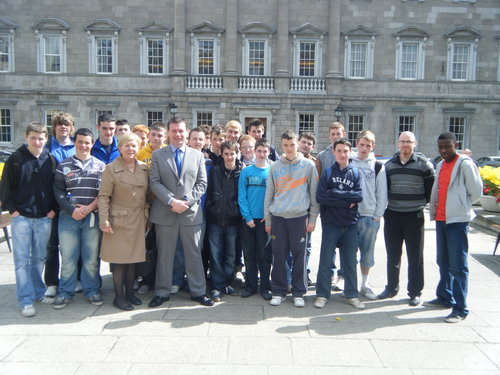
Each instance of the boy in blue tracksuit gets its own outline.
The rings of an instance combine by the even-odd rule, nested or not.
[[[316,199],[320,206],[322,225],[322,239],[319,266],[316,285],[317,295],[314,306],[318,308],[323,308],[331,294],[331,286],[334,248],[339,244],[341,262],[344,273],[345,284],[344,291],[346,302],[356,308],[361,309],[365,307],[358,298],[356,262],[356,255],[358,243],[356,225],[359,218],[358,205],[362,200],[362,175],[358,169],[349,164],[349,155],[351,151],[351,143],[343,138],[334,142],[332,150],[336,160],[334,164],[323,171],[318,186]]]

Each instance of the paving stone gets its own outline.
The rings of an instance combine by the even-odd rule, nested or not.
[[[163,375],[167,374],[186,375],[192,375],[196,373],[207,375],[238,374],[239,375],[266,375],[268,374],[266,366],[258,365],[249,366],[239,365],[207,364],[192,365],[172,364],[147,364],[144,363],[140,364],[133,364],[127,375],[142,375],[146,374],[151,375]]]
[[[22,344],[27,338],[27,336],[21,335],[2,335],[0,342],[0,360],[4,359],[6,356]]]
[[[287,338],[272,338],[268,337],[264,338],[261,337],[249,339],[248,337],[230,337],[228,356],[227,363],[244,364],[251,365],[256,363],[263,364],[282,364],[293,363],[291,341]]]
[[[213,307],[205,307],[200,305],[188,306],[177,306],[173,304],[167,311],[165,318],[171,320],[176,319],[197,320],[223,322],[224,321],[257,321],[263,319],[262,307],[259,305],[249,305],[241,304],[225,303],[216,303]],[[237,298],[235,297],[226,297],[229,298]]]
[[[208,335],[209,327],[210,323],[197,320],[193,321],[187,320],[178,320],[168,321],[164,320],[160,321],[148,321],[128,319],[127,319],[109,321],[104,327],[102,334],[104,335],[121,336],[200,336],[200,337]]]
[[[500,327],[474,327],[474,330],[488,342],[491,343],[500,343]]]
[[[40,375],[44,375],[48,374],[55,375],[62,375],[75,374],[80,365],[78,362],[64,362],[43,363],[23,362],[0,362],[0,374],[5,375],[17,375],[21,374]]]
[[[294,373],[298,374],[319,375],[346,374],[344,375],[363,375],[367,374],[374,375],[410,375],[412,374],[411,370],[399,369],[393,369],[370,367],[351,367],[329,366],[318,366],[314,365],[300,366],[293,365],[295,366],[269,366],[269,374],[278,375],[288,375]]]
[[[309,331],[306,322],[287,322],[263,320],[258,322],[252,321],[241,321],[236,323],[228,322],[214,322],[210,323],[209,336],[232,337],[304,337],[309,337]]]
[[[127,374],[132,364],[126,363],[82,363],[74,375],[100,375],[104,374],[109,375],[118,375]]]
[[[97,336],[102,332],[104,325],[109,321],[105,320],[98,320],[89,318],[80,320],[76,319],[49,319],[37,316],[33,317],[37,320],[23,318],[21,319],[0,319],[0,335],[8,335],[16,334],[52,336],[69,335],[76,335]]]

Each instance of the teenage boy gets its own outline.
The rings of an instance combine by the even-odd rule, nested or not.
[[[44,297],[46,288],[42,278],[42,272],[45,262],[47,245],[50,233],[52,220],[55,215],[56,204],[53,193],[54,172],[56,161],[45,147],[47,140],[47,128],[39,122],[32,122],[25,131],[26,144],[17,149],[8,159],[4,166],[0,188],[0,198],[2,209],[10,212],[11,218],[14,263],[16,276],[16,292],[22,315],[26,317],[35,316],[34,302],[52,303],[54,298]]]
[[[321,174],[321,165],[320,161],[316,158],[312,156],[311,152],[314,150],[316,142],[316,138],[314,134],[309,132],[299,134],[299,151],[303,154],[306,159],[313,161],[316,167],[319,177]],[[309,276],[310,272],[309,261],[312,248],[312,233],[308,231],[307,235],[306,254],[306,258],[307,280],[308,286],[312,286],[312,281]]]
[[[235,269],[235,261],[238,231],[241,218],[238,202],[238,181],[243,164],[237,158],[238,146],[236,142],[226,141],[221,145],[221,152],[224,163],[214,166],[209,177],[205,207],[207,218],[211,257],[210,262],[211,277],[213,289],[210,296],[214,302],[220,302],[223,293],[237,297],[238,293],[231,285]]]
[[[164,124],[161,122],[154,122],[149,129],[148,140],[149,141],[146,147],[140,150],[137,155],[137,159],[141,161],[146,163],[149,168],[151,161],[153,151],[165,146],[165,134],[166,130]]]
[[[316,192],[318,181],[317,171],[313,162],[305,158],[298,150],[298,142],[297,135],[289,129],[281,135],[281,146],[285,154],[270,167],[266,190],[264,209],[265,227],[266,232],[272,236],[273,265],[272,274],[272,297],[270,304],[274,306],[280,305],[285,299],[288,284],[287,280],[286,265],[288,253],[292,252],[292,293],[294,305],[302,308],[305,304],[303,296],[307,291],[307,285],[305,271],[305,259],[306,233],[314,230],[319,208],[316,202]]]
[[[366,306],[358,299],[356,256],[358,244],[356,224],[359,218],[358,205],[362,200],[362,176],[358,169],[349,164],[349,157],[351,150],[351,143],[345,139],[340,139],[334,142],[333,149],[336,161],[333,165],[322,172],[317,191],[317,200],[321,207],[322,237],[316,288],[316,299],[313,305],[318,308],[323,308],[331,294],[331,282],[333,271],[334,248],[338,245],[344,274],[345,285],[344,294],[346,302],[355,308],[362,309]]]
[[[333,150],[333,145],[335,141],[341,138],[345,138],[346,134],[344,126],[339,122],[335,122],[330,125],[329,130],[328,136],[330,143],[325,150],[318,153],[317,157],[320,161],[323,170],[325,170],[331,166],[332,166],[335,161],[335,156]]]
[[[116,128],[114,116],[108,114],[103,114],[98,117],[98,124],[96,125],[99,136],[97,140],[94,144],[91,153],[91,155],[97,158],[106,164],[108,164],[115,160],[120,154],[117,146],[118,144],[116,137],[114,137]]]
[[[256,139],[249,135],[244,135],[240,137],[239,142],[240,147],[239,148],[241,152],[241,156],[240,160],[247,166],[251,165],[256,161],[255,149]]]
[[[253,120],[248,124],[247,134],[251,135],[257,141],[265,136],[265,127],[263,122],[257,118]],[[270,146],[270,151],[269,156],[268,156],[270,160],[275,161],[278,159],[278,156],[275,148],[271,145]]]
[[[246,298],[258,292],[258,276],[260,273],[260,294],[266,301],[271,299],[270,273],[272,261],[272,252],[269,246],[270,242],[270,235],[265,231],[264,210],[264,203],[266,191],[267,179],[269,173],[270,165],[268,158],[270,144],[264,137],[255,143],[255,163],[243,169],[239,177],[238,192],[238,201],[243,221],[241,228],[240,235],[244,256],[246,268],[246,287],[240,296]]]
[[[75,149],[72,136],[74,132],[74,121],[71,114],[61,112],[56,114],[52,118],[52,138],[47,142],[46,147],[58,163],[70,156],[74,155]],[[52,221],[52,226],[47,249],[46,260],[44,274],[44,280],[47,287],[45,294],[48,297],[55,297],[57,294],[57,290],[59,283],[59,247],[58,228],[59,210],[57,210],[56,215]]]
[[[240,137],[242,133],[242,128],[241,124],[237,121],[235,120],[231,120],[226,123],[225,130],[226,136],[226,140],[236,142],[238,142]]]
[[[129,120],[123,119],[121,120],[116,121],[116,136],[118,137],[124,134],[132,132],[128,121]]]
[[[454,134],[447,132],[441,134],[438,138],[438,149],[443,160],[438,165],[436,171],[437,178],[435,180],[432,188],[430,204],[430,212],[431,220],[436,220],[437,262],[440,272],[440,279],[436,291],[437,298],[424,303],[425,307],[452,308],[452,312],[444,319],[448,323],[457,323],[466,318],[469,312],[466,301],[468,285],[468,240],[467,236],[469,223],[475,216],[472,205],[481,195],[483,186],[480,174],[472,159],[466,155],[457,153],[457,140]]]
[[[100,185],[101,175],[105,168],[105,163],[90,155],[93,144],[93,134],[89,129],[81,128],[75,132],[75,155],[64,160],[57,166],[54,184],[54,191],[55,197],[61,209],[59,220],[59,228],[60,248],[62,261],[61,268],[61,277],[58,295],[54,303],[54,309],[63,309],[74,297],[78,271],[78,259],[82,259],[81,281],[84,295],[92,304],[98,306],[104,304],[99,292],[100,287],[99,272],[99,249],[101,234],[98,223],[97,206],[97,197]]]
[[[214,166],[223,163],[223,159],[221,153],[221,145],[225,140],[226,136],[225,131],[223,127],[218,125],[211,128],[210,139],[210,150],[208,153],[208,157],[211,159]]]
[[[371,300],[377,299],[377,295],[373,291],[368,281],[369,269],[374,266],[374,255],[375,243],[380,225],[380,221],[383,215],[387,205],[387,183],[384,165],[376,159],[373,151],[375,147],[375,136],[370,130],[365,130],[359,133],[356,143],[357,149],[357,154],[352,155],[352,166],[358,168],[363,175],[363,201],[359,204],[358,208],[360,216],[357,225],[358,241],[359,241],[361,280],[360,294]]]

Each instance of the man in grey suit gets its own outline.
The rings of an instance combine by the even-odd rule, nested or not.
[[[201,226],[203,219],[203,214],[200,205],[200,199],[207,187],[207,180],[204,155],[200,152],[187,146],[186,141],[188,134],[185,119],[178,117],[174,117],[167,123],[167,131],[170,142],[169,146],[153,151],[150,175],[150,187],[155,196],[152,206],[150,216],[151,222],[155,224],[157,240],[158,254],[156,276],[155,297],[149,302],[149,307],[157,307],[169,300],[172,284],[172,275],[175,251],[178,238],[182,241],[185,258],[185,268],[192,300],[196,301],[205,306],[213,306],[213,301],[206,296],[206,288],[205,277],[200,248]]]

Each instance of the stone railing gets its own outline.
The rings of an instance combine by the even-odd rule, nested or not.
[[[194,76],[186,76],[186,89],[209,89],[213,90],[214,89],[218,90],[219,89],[223,89],[223,79],[221,76],[199,75]]]
[[[245,76],[243,77],[239,77],[238,82],[238,89],[245,91],[274,91],[274,79],[269,77],[259,77]]]
[[[322,93],[326,93],[326,80],[318,78],[291,78],[290,83],[290,90],[298,92],[305,92],[312,93],[310,92]]]

